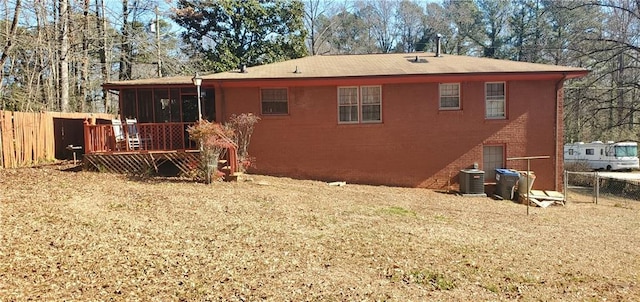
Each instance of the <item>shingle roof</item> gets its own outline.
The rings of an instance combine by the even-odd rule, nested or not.
[[[352,77],[371,76],[417,75],[493,73],[567,73],[584,75],[588,70],[581,68],[522,62],[445,54],[437,58],[431,53],[399,53],[395,54],[338,55],[312,56],[259,66],[248,67],[244,74],[237,70],[201,76],[206,80],[283,79]],[[114,82],[107,84],[112,85],[176,84],[191,84],[191,76],[172,77]]]

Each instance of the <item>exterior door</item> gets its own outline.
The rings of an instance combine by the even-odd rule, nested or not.
[[[496,169],[505,167],[504,162],[504,147],[501,145],[491,145],[489,146],[484,146],[483,149],[483,167],[482,167],[485,172],[485,182],[496,182]]]

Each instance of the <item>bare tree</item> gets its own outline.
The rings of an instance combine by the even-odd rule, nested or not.
[[[462,50],[469,49],[471,54],[487,57],[502,58],[507,38],[505,27],[507,24],[510,1],[506,0],[486,0],[464,1],[447,0],[445,5],[450,17],[455,24],[458,35],[458,53],[465,54]],[[466,40],[472,41],[474,45],[465,45]]]
[[[452,21],[448,17],[447,12],[443,6],[436,2],[432,3],[427,3],[424,21],[424,31],[420,43],[423,49],[435,52],[434,42],[438,34],[442,35],[441,45],[443,53],[455,53],[456,49],[455,41],[458,39],[459,34],[454,28]]]
[[[333,3],[332,1],[313,0],[308,0],[304,2],[305,8],[305,13],[304,22],[309,33],[307,39],[307,47],[312,55],[322,54],[331,51],[327,44],[331,27],[331,24],[326,14],[332,7]]]
[[[397,25],[399,29],[399,42],[397,46],[397,51],[402,52],[413,52],[420,49],[416,49],[416,45],[420,38],[420,34],[424,32],[423,24],[424,16],[424,10],[417,4],[408,0],[402,0],[398,5],[396,12]]]
[[[90,60],[89,56],[90,34],[90,18],[89,16],[90,0],[83,0],[83,10],[82,29],[83,27],[82,36],[82,43],[81,78],[81,84],[77,85],[80,89],[79,93],[81,97],[81,102],[80,109],[81,113],[86,111],[86,103],[88,99],[88,94],[89,72],[89,64]]]
[[[478,30],[483,30],[479,25],[481,16],[478,7],[474,1],[464,1],[446,0],[442,3],[448,17],[453,24],[454,31],[456,32],[452,47],[454,49],[453,53],[460,55],[478,54],[472,50],[470,37]]]
[[[3,66],[5,62],[8,57],[8,54],[12,47],[13,46],[16,34],[18,21],[19,19],[21,7],[21,0],[16,0],[14,11],[14,15],[11,22],[11,26],[6,36],[6,40],[5,45],[0,56],[0,66]],[[4,5],[9,5],[6,1]]]
[[[106,21],[104,0],[95,0],[96,27],[97,31],[98,39],[98,47],[99,61],[101,68],[102,80],[106,82],[110,82],[110,71],[107,64],[107,46]],[[103,91],[102,96],[103,100],[102,101],[105,111],[109,111],[110,105],[109,107],[108,97],[106,91]]]
[[[5,63],[14,44],[16,37],[17,27],[18,21],[20,17],[21,4],[21,0],[16,0],[14,8],[14,12],[10,27],[5,34],[6,38],[5,44],[2,50],[2,54],[0,56],[0,66],[5,66]],[[2,99],[2,105],[0,109],[6,108],[4,93],[4,88],[3,81],[5,69],[0,67],[0,99]],[[9,11],[7,2],[5,2],[5,11]]]
[[[122,11],[102,0],[44,0],[34,1],[9,0],[1,2],[0,59],[4,68],[0,69],[1,84],[0,89],[1,108],[21,111],[62,110],[66,111],[87,110],[86,102],[103,104],[94,107],[95,110],[113,110],[106,93],[101,93],[100,84],[111,81],[120,61],[124,61],[123,68],[131,70],[131,78],[148,76],[147,70],[157,73],[155,62],[159,48],[157,41],[144,30],[147,22],[152,16],[149,8],[154,6],[162,0],[143,1],[130,0],[127,11],[128,17],[125,23]],[[157,23],[164,27],[165,32],[161,41],[164,60],[171,63],[165,65],[169,75],[193,71],[187,67],[187,57],[179,52],[177,41],[177,33],[168,31],[169,22],[161,20]],[[128,38],[123,39],[121,29]]]
[[[545,45],[545,39],[550,30],[549,26],[544,20],[544,7],[541,0],[518,0],[512,2],[513,7],[510,15],[509,22],[510,31],[509,40],[511,48],[509,58],[519,61],[538,62],[542,60],[542,51]]]
[[[640,106],[636,101],[638,94],[638,84],[640,80],[639,47],[637,38],[640,34],[640,25],[639,2],[631,0],[563,3],[554,7],[556,15],[567,16],[568,21],[564,27],[570,30],[564,35],[569,37],[564,44],[556,44],[555,58],[564,64],[570,59],[593,70],[589,76],[569,87],[565,103],[569,110],[565,110],[565,121],[567,125],[567,140],[602,140],[639,139],[637,128],[640,124],[636,117]],[[580,123],[571,123],[576,119]]]
[[[375,43],[375,52],[388,53],[392,51],[396,45],[396,40],[398,32],[396,28],[394,12],[397,10],[398,2],[385,0],[360,1],[357,3],[358,15],[362,18],[368,33],[369,39]]]
[[[68,0],[59,0],[59,15],[60,45],[59,55],[60,93],[60,110],[63,112],[69,112],[69,63],[68,59],[69,53],[69,17]]]
[[[133,58],[130,36],[131,27],[129,19],[130,12],[129,11],[129,0],[122,0],[122,16],[121,37],[120,51],[119,78],[121,80],[128,80],[132,78],[132,56]]]
[[[355,54],[368,53],[366,44],[362,41],[366,39],[366,30],[362,19],[355,14],[343,7],[341,11],[330,19],[331,25],[331,36],[329,41],[332,46],[332,52],[340,54]]]

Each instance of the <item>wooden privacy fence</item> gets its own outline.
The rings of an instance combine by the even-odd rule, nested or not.
[[[13,168],[34,165],[43,162],[55,160],[56,140],[56,136],[61,134],[55,132],[54,123],[54,119],[83,120],[90,117],[110,119],[114,116],[109,114],[75,113],[43,112],[22,112],[0,111],[0,167],[5,168]]]

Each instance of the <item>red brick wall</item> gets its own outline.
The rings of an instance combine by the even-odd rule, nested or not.
[[[558,81],[557,91],[556,92],[557,96],[557,100],[556,108],[557,112],[556,119],[556,151],[555,166],[556,170],[555,189],[557,191],[564,191],[563,173],[564,169],[564,129],[563,118],[564,96],[563,83]]]
[[[439,111],[438,83],[404,84],[382,84],[382,110],[383,122],[379,124],[340,125],[337,121],[337,86],[289,87],[289,114],[285,116],[261,116],[262,120],[256,126],[249,151],[257,160],[254,172],[275,175],[331,181],[336,180],[359,183],[435,188],[446,188],[451,184],[458,184],[458,171],[478,163],[482,169],[482,145],[504,145],[506,157],[544,155],[557,156],[556,122],[561,121],[556,114],[556,85],[556,81],[507,81],[507,120],[485,120],[484,82],[461,82],[462,109],[454,111]],[[260,88],[217,88],[216,98],[223,120],[227,119],[230,114],[250,112],[260,114]],[[554,159],[531,161],[531,168],[537,177],[534,189],[556,189],[556,168]],[[526,169],[526,161],[507,161],[507,168]]]

